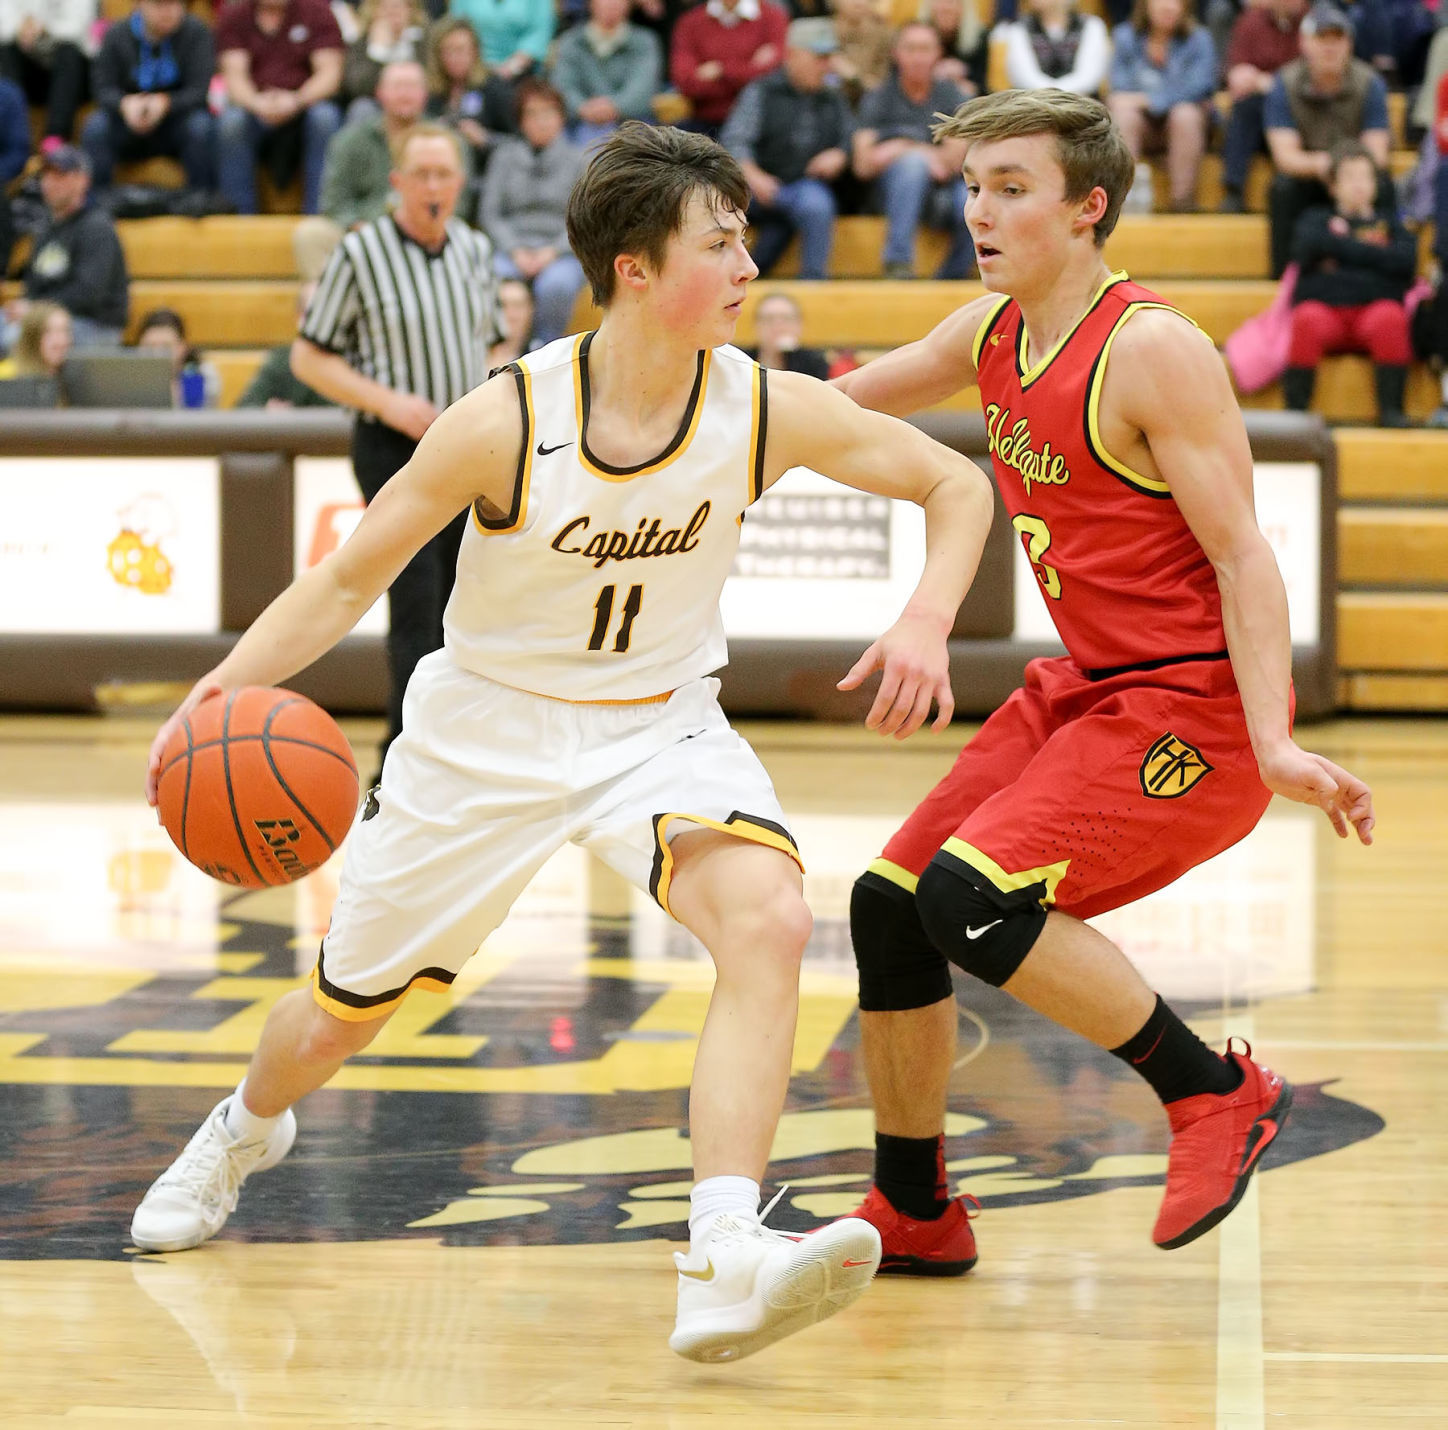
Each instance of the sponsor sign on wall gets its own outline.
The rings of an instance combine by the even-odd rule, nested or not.
[[[9,634],[206,634],[219,630],[219,472],[215,458],[55,458],[0,459],[0,631]]]
[[[739,552],[721,601],[725,627],[730,638],[873,639],[892,623],[916,586],[924,560],[924,519],[920,508],[847,488],[803,467],[789,470],[744,516]]]
[[[364,504],[349,460],[340,458],[297,457],[294,466],[294,570],[299,576],[345,542],[361,520]],[[387,602],[384,597],[373,604],[354,628],[356,634],[381,635],[387,633]]]

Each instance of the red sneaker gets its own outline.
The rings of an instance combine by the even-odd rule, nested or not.
[[[1165,1104],[1172,1132],[1164,1198],[1153,1233],[1153,1241],[1165,1250],[1184,1246],[1217,1225],[1237,1205],[1264,1152],[1285,1125],[1292,1101],[1292,1087],[1280,1076],[1250,1060],[1251,1045],[1243,1044],[1245,1052],[1233,1051],[1229,1042],[1226,1057],[1244,1072],[1241,1085],[1231,1093],[1194,1095]]]
[[[897,1210],[877,1187],[872,1185],[863,1205],[849,1215],[869,1221],[880,1233],[883,1251],[877,1274],[897,1274],[921,1276],[960,1276],[969,1271],[977,1262],[976,1242],[970,1224],[969,1198],[957,1197],[950,1200],[944,1214],[937,1220],[916,1220]]]

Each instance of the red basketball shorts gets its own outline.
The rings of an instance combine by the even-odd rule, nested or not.
[[[1014,692],[963,750],[949,773],[921,803],[870,868],[909,890],[942,847],[988,877],[1003,893],[1019,892],[1083,919],[1141,898],[1242,839],[1258,823],[1271,797],[1258,774],[1235,681],[1228,660],[1181,664],[1148,673],[1137,671],[1093,682],[1066,657],[1031,661],[1023,688]]]

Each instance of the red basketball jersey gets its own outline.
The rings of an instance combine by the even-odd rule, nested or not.
[[[1106,450],[1099,433],[1098,406],[1113,339],[1130,316],[1141,309],[1170,307],[1119,272],[1100,289],[1088,311],[1049,354],[1030,353],[1021,310],[1013,299],[1002,298],[977,333],[975,353],[990,448],[998,487],[1032,565],[1055,625],[1073,661],[1086,672],[1166,665],[1180,659],[1223,658],[1226,644],[1215,572],[1164,482],[1135,472]]]

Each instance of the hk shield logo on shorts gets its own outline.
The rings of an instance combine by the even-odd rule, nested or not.
[[[1144,795],[1156,799],[1171,799],[1180,797],[1189,791],[1213,768],[1197,749],[1167,732],[1148,749],[1139,770],[1139,779]]]

